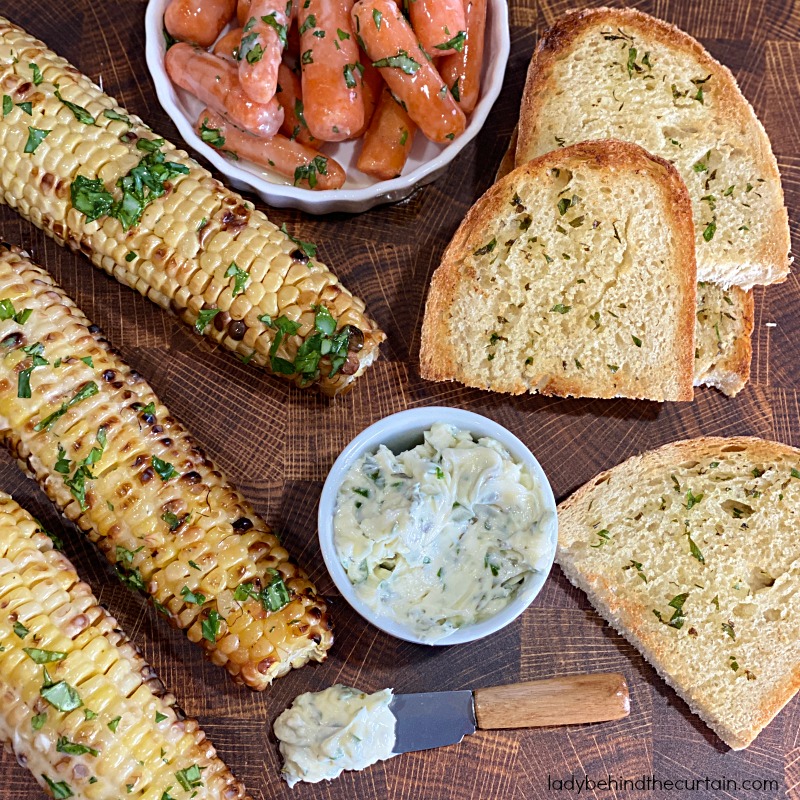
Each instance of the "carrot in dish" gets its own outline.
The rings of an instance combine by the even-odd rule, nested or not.
[[[168,33],[177,40],[196,44],[203,47],[211,46],[228,23],[234,16],[236,9],[236,0],[171,0],[164,15],[164,25]]]
[[[458,52],[463,46],[466,30],[464,0],[414,0],[408,4],[408,9],[411,25],[420,43],[430,56],[434,57]]]
[[[259,103],[268,103],[274,98],[278,81],[278,70],[287,41],[289,25],[289,19],[287,12],[291,10],[291,2],[286,7],[285,0],[252,0],[249,19],[244,23],[242,37],[238,52],[239,66],[239,78],[242,88],[249,98]]]
[[[188,798],[192,792],[207,800],[250,800],[245,789],[218,756],[195,719],[187,718],[138,650],[94,596],[89,586],[81,581],[69,560],[57,551],[39,524],[5,493],[0,493],[0,685],[3,701],[0,713],[0,736],[51,797],[81,800],[106,800],[110,798]]]
[[[280,131],[283,135],[308,147],[317,150],[325,143],[311,133],[305,119],[302,93],[301,78],[284,61],[279,68],[278,77],[278,89],[276,97],[284,111],[284,119]]]
[[[364,124],[364,107],[358,45],[353,33],[350,15],[353,0],[304,0],[299,9],[298,20],[300,39],[303,102],[305,118],[312,135],[324,141],[341,141],[352,137]]]
[[[232,29],[219,39],[214,45],[212,50],[213,54],[223,58],[233,63],[238,63],[238,55],[243,29],[241,27]]]
[[[446,144],[462,133],[466,125],[466,118],[420,45],[413,31],[392,0],[358,0],[353,9],[354,28],[374,66],[379,68],[382,76],[397,99],[404,104],[410,116],[430,140]]]
[[[225,59],[187,44],[179,43],[168,49],[165,58],[165,65],[171,80],[217,111],[224,114],[232,121],[243,128],[259,136],[268,137],[277,132],[283,120],[283,110],[274,98],[267,104],[257,103],[246,96],[240,86],[236,67]]]
[[[204,109],[196,124],[196,130],[203,140],[220,150],[233,153],[238,157],[267,168],[292,180],[295,185],[317,190],[338,189],[343,185],[346,177],[343,168],[329,156],[325,156],[299,142],[277,134],[267,140],[239,130],[210,109]]]
[[[460,51],[445,57],[439,64],[439,70],[443,79],[450,89],[462,110],[467,114],[474,109],[479,99],[484,47],[487,6],[487,0],[464,0],[466,12],[466,38]]]
[[[394,98],[388,87],[384,87],[371,123],[365,135],[362,149],[357,162],[357,169],[380,180],[388,180],[400,175],[410,152],[417,127],[408,114]]]
[[[124,363],[110,344],[44,271],[17,249],[3,245],[0,251],[0,338],[6,355],[0,362],[0,418],[4,422],[3,441],[15,458],[24,464],[58,508],[100,547],[126,585],[149,595],[156,609],[204,650],[212,662],[227,669],[235,679],[257,690],[308,660],[323,660],[333,640],[325,604],[304,572],[293,563],[279,539],[161,402],[141,375]],[[276,353],[286,355],[283,340],[299,330],[289,317],[274,318]],[[330,313],[319,305],[315,327],[331,331]],[[320,333],[334,351],[343,332]],[[216,314],[204,324],[215,325]]]
[[[364,302],[351,294],[318,257],[315,244],[298,239],[299,231],[280,228],[238,194],[226,188],[194,160],[155,133],[42,43],[0,16],[0,50],[25,54],[24,60],[0,60],[0,85],[18,103],[30,103],[40,129],[50,133],[30,138],[30,116],[18,106],[0,117],[0,199],[63,245],[86,255],[94,264],[180,318],[191,329],[235,353],[240,359],[304,388],[317,388],[330,397],[348,390],[373,361],[385,336],[365,312]],[[346,359],[316,359],[315,305],[328,307],[339,329],[350,330]],[[276,318],[284,316],[299,326],[295,335],[281,335],[280,354],[275,350]],[[31,63],[41,72],[41,82],[33,84]]]
[[[251,0],[237,0],[237,4],[236,13],[238,25],[242,28],[244,26],[251,16],[250,11]]]
[[[362,75],[362,94],[364,105],[364,123],[360,129],[354,132],[352,138],[359,138],[364,135],[370,124],[385,84],[378,70],[372,66],[371,62],[364,56],[361,61]]]

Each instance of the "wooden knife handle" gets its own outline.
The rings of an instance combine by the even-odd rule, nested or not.
[[[477,725],[479,729],[502,729],[586,723],[614,720],[626,717],[630,711],[630,701],[627,684],[623,675],[616,673],[585,674],[479,689],[474,691],[474,700]]]

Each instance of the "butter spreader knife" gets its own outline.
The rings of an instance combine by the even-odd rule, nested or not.
[[[627,684],[623,675],[616,672],[569,676],[479,689],[395,695],[389,707],[396,719],[396,739],[393,749],[394,754],[430,749],[458,743],[465,735],[475,733],[476,729],[492,730],[611,721],[626,717],[631,710]]]

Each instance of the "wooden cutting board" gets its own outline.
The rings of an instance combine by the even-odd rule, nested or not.
[[[26,246],[110,338],[282,534],[287,546],[331,600],[337,640],[327,663],[297,670],[260,695],[238,687],[116,581],[104,560],[55,514],[45,497],[4,454],[0,455],[0,486],[64,538],[69,556],[191,715],[197,716],[223,757],[256,798],[422,800],[531,800],[557,797],[728,798],[800,798],[800,698],[792,702],[746,752],[731,753],[657,676],[636,650],[606,625],[556,568],[534,606],[515,624],[483,642],[452,648],[425,648],[394,640],[363,622],[337,595],[324,568],[316,538],[316,508],[323,479],[336,456],[355,434],[382,416],[410,407],[439,404],[463,407],[495,419],[521,437],[538,456],[560,500],[593,475],[635,453],[681,438],[703,435],[755,435],[800,445],[800,287],[794,275],[781,287],[757,289],[752,382],[735,400],[702,388],[693,403],[659,405],[647,402],[511,398],[420,380],[417,369],[419,333],[426,290],[441,253],[470,205],[490,184],[514,128],[526,68],[539,32],[576,1],[511,0],[512,52],[503,93],[481,134],[463,151],[444,176],[403,203],[355,216],[310,217],[296,212],[270,212],[276,223],[302,224],[302,238],[319,242],[321,256],[354,292],[362,296],[388,336],[382,355],[350,395],[332,403],[255,372],[187,331],[160,309],[52,242],[5,207],[0,208],[1,238]],[[600,725],[476,734],[457,747],[402,756],[359,774],[347,774],[333,783],[287,789],[279,777],[280,761],[270,724],[297,694],[343,681],[371,692],[390,685],[403,692],[476,687],[587,671],[621,671],[631,687],[632,711],[628,719]],[[793,229],[800,223],[800,7],[788,0],[657,0],[636,4],[697,36],[736,76],[770,134],[781,168]],[[144,0],[0,0],[0,12],[45,41],[159,131],[178,143],[181,138],[158,104],[144,60]],[[557,781],[587,776],[595,779],[714,780],[695,792],[556,791]],[[44,796],[7,753],[0,757],[0,800],[30,800]],[[748,781],[773,781],[761,791],[741,788]]]

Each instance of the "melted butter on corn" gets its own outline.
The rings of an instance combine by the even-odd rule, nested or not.
[[[116,566],[125,583],[150,595],[157,610],[204,648],[212,662],[226,667],[236,680],[261,690],[276,677],[311,660],[323,660],[332,641],[326,606],[303,571],[294,564],[277,537],[155,395],[144,379],[121,360],[102,336],[44,271],[30,262],[20,250],[0,245],[0,431],[8,448],[42,486],[52,501],[93,540]],[[20,396],[20,373],[29,369],[30,397]]]
[[[166,796],[179,800],[190,797],[224,800],[248,800],[245,790],[217,755],[195,720],[186,718],[137,649],[118,628],[116,620],[98,604],[89,587],[80,581],[70,562],[56,550],[37,522],[5,493],[0,494],[0,740],[10,744],[20,762],[52,796],[92,800],[128,797],[138,800],[162,800]]]
[[[126,231],[118,219],[104,214],[93,221],[73,206],[70,189],[76,178],[99,179],[118,200],[117,181],[143,160],[142,142],[161,142],[139,118],[128,113],[81,73],[28,34],[0,16],[0,88],[6,112],[0,116],[0,199],[61,243],[90,257],[92,262],[235,353],[302,386],[318,385],[325,394],[334,395],[350,386],[376,356],[379,343],[386,337],[366,314],[364,303],[347,291],[325,265],[310,257],[305,247],[216,180],[184,152],[165,142],[159,149],[167,159],[186,171],[168,177],[163,195],[147,205],[138,224]],[[282,362],[294,363],[303,344],[314,347],[315,309],[323,305],[334,318],[338,332],[351,331],[340,366],[323,357],[317,368],[306,373],[288,371]],[[278,329],[266,322],[282,316],[300,327],[273,351]],[[31,128],[50,132],[27,154]],[[232,265],[249,276],[239,292],[231,273]],[[202,325],[201,311],[219,311],[208,325]]]

